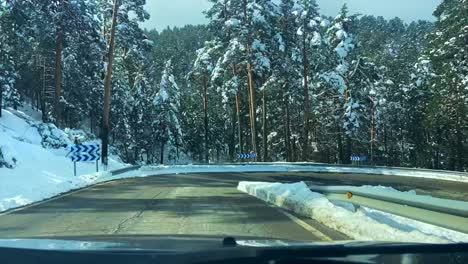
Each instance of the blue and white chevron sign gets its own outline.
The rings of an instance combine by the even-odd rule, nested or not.
[[[80,162],[95,161],[99,160],[101,157],[101,153],[81,153],[71,156],[72,163],[73,162]]]
[[[238,159],[253,159],[257,157],[257,154],[255,153],[249,153],[247,154],[238,154]]]
[[[71,153],[93,153],[98,152],[101,150],[101,146],[97,144],[92,144],[94,145],[76,145],[71,147],[70,152]]]
[[[365,156],[351,156],[351,161],[367,161],[367,157]]]

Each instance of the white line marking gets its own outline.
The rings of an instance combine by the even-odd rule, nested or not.
[[[334,241],[331,238],[319,231],[315,228],[308,224],[302,220],[291,214],[283,210],[279,210],[282,212],[289,218],[297,224],[313,234],[314,235],[324,241]]]

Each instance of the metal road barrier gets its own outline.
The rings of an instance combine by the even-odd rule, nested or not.
[[[383,175],[404,176],[442,180],[468,183],[468,172],[447,171],[413,168],[390,167],[374,166],[364,166],[344,165],[320,163],[300,162],[295,163],[285,162],[247,162],[245,163],[227,163],[209,164],[197,163],[181,165],[177,166],[185,166],[190,165],[209,168],[219,166],[241,166],[245,168],[259,166],[263,166],[263,167],[263,172],[276,171],[304,172],[327,173],[352,174]],[[256,171],[258,172],[262,171],[259,167]]]
[[[139,165],[135,165],[137,166],[131,166],[116,170],[110,171],[110,172],[113,176],[116,175],[122,174],[127,172],[140,169],[142,167]]]
[[[354,205],[367,207],[408,218],[468,234],[468,202],[444,199],[399,192],[395,193],[376,190],[363,190],[358,187],[346,186],[319,186],[309,185],[310,189],[315,192],[319,192],[323,194],[331,201],[337,201],[350,203]]]

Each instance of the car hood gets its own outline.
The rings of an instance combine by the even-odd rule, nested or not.
[[[14,248],[25,249],[48,250],[83,251],[149,251],[185,252],[218,249],[225,248],[230,246],[223,243],[224,237],[202,236],[139,236],[135,236],[83,237],[37,238],[25,239],[0,239],[0,248]],[[318,242],[304,242],[264,238],[246,237],[237,237],[235,247],[249,247],[253,248],[264,247],[318,246],[323,245],[341,245],[356,242],[348,241],[344,241],[328,243]]]

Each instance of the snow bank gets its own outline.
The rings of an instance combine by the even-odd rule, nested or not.
[[[385,241],[442,243],[468,241],[468,235],[423,223],[413,220],[400,217],[366,208],[361,208],[355,211],[331,203],[324,195],[310,191],[307,185],[303,182],[291,184],[252,182],[240,182],[238,186],[238,190],[247,193],[265,201],[297,213],[304,216],[310,217],[327,226],[343,233],[357,240],[363,241]]]
[[[73,164],[66,156],[68,152],[66,146],[70,144],[70,140],[67,136],[68,134],[50,124],[45,124],[35,120],[23,112],[11,110],[2,110],[2,116],[0,120],[0,151],[7,166],[2,166],[0,161],[0,211],[28,204],[45,199],[76,188],[84,187],[110,177],[107,173],[95,173],[95,163],[77,163],[77,174],[82,176],[74,177]],[[126,166],[114,158],[110,158],[109,169],[117,169]]]

